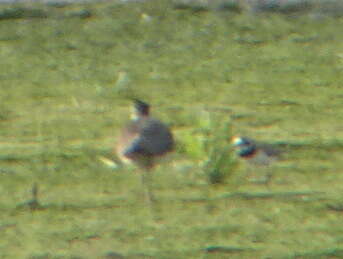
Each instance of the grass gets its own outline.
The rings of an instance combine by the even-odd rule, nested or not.
[[[340,258],[342,254],[343,230],[341,219],[343,199],[342,153],[343,149],[342,113],[343,43],[342,18],[316,20],[306,16],[292,17],[273,14],[255,16],[213,11],[194,12],[189,9],[173,9],[165,0],[152,3],[134,3],[126,5],[105,3],[64,6],[33,6],[32,10],[41,10],[44,16],[0,20],[0,77],[1,81],[0,110],[0,235],[1,258],[115,258],[116,253],[129,258]],[[152,103],[155,115],[171,125],[178,141],[178,147],[170,162],[159,166],[154,173],[154,187],[158,201],[158,221],[154,220],[143,200],[138,168],[109,169],[98,160],[98,156],[110,157],[117,133],[128,117],[130,103],[123,97],[131,93]],[[251,184],[242,177],[246,170],[244,163],[237,161],[238,167],[223,163],[231,170],[221,184],[211,184],[204,163],[211,153],[203,142],[209,137],[213,143],[220,139],[220,149],[231,134],[243,134],[273,143],[277,142],[287,150],[285,160],[273,166],[275,177],[269,187]],[[207,120],[208,113],[229,126],[227,136],[220,130],[217,136],[203,130],[216,131]],[[39,207],[32,206],[32,189],[37,183]],[[0,6],[8,14],[9,6]]]

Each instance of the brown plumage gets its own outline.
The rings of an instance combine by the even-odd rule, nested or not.
[[[257,181],[268,184],[272,177],[272,172],[269,167],[271,163],[279,159],[282,151],[278,149],[273,145],[265,143],[258,142],[250,138],[244,137],[233,137],[232,141],[233,145],[237,151],[238,157],[242,158],[248,162],[250,166],[255,167],[253,168],[250,167],[251,170],[257,167],[265,167],[267,172],[265,176],[262,181]]]
[[[258,142],[250,138],[244,137],[234,137],[232,140],[233,145],[237,150],[238,155],[242,158],[245,159],[250,163],[255,165],[266,166],[280,157],[281,151],[274,146],[269,144]]]
[[[145,178],[148,171],[154,166],[156,159],[164,155],[173,150],[174,144],[173,136],[169,128],[163,123],[160,120],[150,117],[150,107],[148,104],[134,98],[134,117],[124,128],[119,136],[116,151],[122,162],[132,162],[141,168],[144,169],[142,178],[144,184],[149,184]],[[149,199],[152,200],[152,195],[148,189]]]
[[[172,151],[174,144],[172,133],[166,125],[160,121],[151,117],[149,113],[149,105],[139,100],[134,100],[135,104],[135,111],[133,120],[129,122],[124,129],[123,129],[118,141],[116,151],[121,160],[125,162],[129,160],[144,168],[149,169],[154,165],[154,160],[159,157],[164,155],[169,152]]]

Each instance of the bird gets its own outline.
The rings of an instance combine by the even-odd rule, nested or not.
[[[150,104],[138,99],[133,99],[133,112],[130,121],[122,130],[119,136],[115,150],[120,160],[124,163],[133,163],[142,169],[142,182],[147,191],[147,197],[150,202],[155,200],[151,190],[151,184],[150,173],[159,158],[174,150],[174,140],[173,135],[169,127],[164,123],[158,119],[151,117],[150,112]]]
[[[239,136],[234,136],[232,139],[232,143],[233,147],[237,150],[237,155],[241,158],[247,161],[250,167],[259,167],[259,168],[263,167],[269,169],[271,164],[279,159],[282,152],[273,145],[257,141],[251,138]],[[265,177],[265,178],[262,182],[269,183],[272,176],[271,172],[268,172]]]

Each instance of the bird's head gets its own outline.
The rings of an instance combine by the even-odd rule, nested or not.
[[[148,116],[150,112],[150,105],[138,99],[133,99],[134,104],[133,109],[134,107],[133,114],[133,119],[136,119],[144,116]]]
[[[242,157],[250,157],[250,156],[255,154],[256,152],[257,151],[255,142],[252,139],[244,137],[236,136],[234,136],[231,141],[232,145],[237,151],[238,155]]]
[[[231,142],[234,147],[238,147],[249,146],[255,145],[254,141],[248,138],[239,136],[234,136],[231,140]]]

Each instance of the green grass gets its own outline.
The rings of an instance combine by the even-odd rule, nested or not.
[[[152,3],[122,5],[111,3],[51,7],[33,6],[33,10],[42,10],[42,17],[25,16],[0,20],[0,197],[1,258],[110,258],[110,251],[131,258],[338,258],[342,257],[343,233],[341,218],[343,202],[343,165],[342,158],[343,148],[342,111],[343,51],[342,18],[317,20],[301,16],[297,18],[271,14],[256,16],[226,12],[196,12],[173,9],[165,0]],[[138,168],[111,170],[98,160],[98,156],[110,157],[117,133],[128,117],[130,103],[123,97],[133,94],[151,103],[156,116],[171,124],[179,146],[168,162],[156,168],[153,179],[154,189],[158,202],[155,220],[143,199]],[[238,166],[222,165],[231,169],[218,185],[209,182],[210,172],[204,163],[212,153],[206,148],[207,138],[219,148],[225,148],[224,144],[232,134],[241,134],[280,144],[286,149],[285,160],[273,166],[275,177],[268,187],[249,183],[243,176],[248,168],[237,160]],[[207,119],[209,114],[229,125],[227,136],[221,130],[217,137]],[[38,184],[39,209],[31,209],[28,203],[32,198],[31,190],[34,183]],[[125,81],[117,82],[119,74],[125,75]],[[9,6],[0,6],[8,14]],[[227,160],[232,163],[232,153]]]

